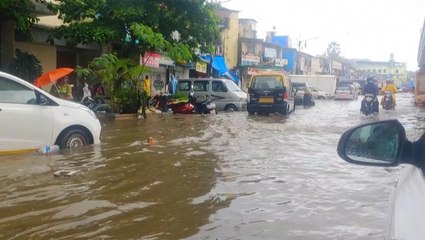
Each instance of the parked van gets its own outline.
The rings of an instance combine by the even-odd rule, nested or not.
[[[210,97],[216,104],[216,111],[246,111],[247,94],[240,89],[232,80],[221,78],[195,78],[193,79],[179,79],[177,87],[177,93],[188,95],[192,89],[198,101],[202,101]]]
[[[252,76],[248,84],[248,100],[247,109],[249,114],[273,113],[289,114],[295,110],[295,93],[291,82],[288,75],[277,72],[264,72],[255,74]]]

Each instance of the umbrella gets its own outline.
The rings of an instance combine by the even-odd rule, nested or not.
[[[42,75],[34,81],[34,85],[38,87],[41,87],[51,83],[53,83],[60,79],[61,78],[68,75],[75,70],[72,68],[59,68],[54,70],[53,70],[46,73]]]

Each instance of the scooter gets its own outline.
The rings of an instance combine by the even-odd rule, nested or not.
[[[195,113],[204,114],[208,114],[216,112],[215,110],[216,106],[215,102],[207,96],[207,99],[201,102],[198,102],[193,92],[190,92],[189,95],[189,103],[191,103],[193,105],[195,109]]]
[[[188,102],[183,102],[170,104],[168,105],[171,109],[173,113],[190,114],[196,113],[199,114],[207,114],[214,113],[215,111],[216,106],[215,102],[211,99],[207,97],[207,99],[201,102],[198,102],[193,92],[190,92],[188,98]]]
[[[360,112],[367,116],[371,114],[377,115],[379,112],[379,103],[377,98],[372,94],[366,94],[365,93],[364,98],[361,103],[361,107]]]
[[[102,101],[98,99],[96,100],[91,97],[91,93],[90,91],[87,83],[84,83],[83,92],[83,97],[80,103],[86,106],[94,112],[97,113],[112,113],[112,111],[109,105],[102,102]]]
[[[393,100],[393,96],[391,91],[385,91],[385,94],[383,98],[383,101],[381,102],[383,109],[388,110],[395,110],[395,106]]]

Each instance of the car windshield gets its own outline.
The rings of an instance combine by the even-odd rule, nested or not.
[[[227,89],[228,89],[233,92],[242,92],[242,90],[232,81],[225,81],[225,82]]]
[[[280,76],[257,76],[253,78],[252,82],[252,88],[255,89],[263,89],[278,88],[282,88],[283,86],[282,81],[282,77]]]

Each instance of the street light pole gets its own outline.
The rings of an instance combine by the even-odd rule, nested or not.
[[[301,45],[303,41],[306,47],[307,40],[308,41],[315,40],[319,38],[320,37],[316,37],[314,38],[299,40],[298,43],[298,51],[301,52]]]

